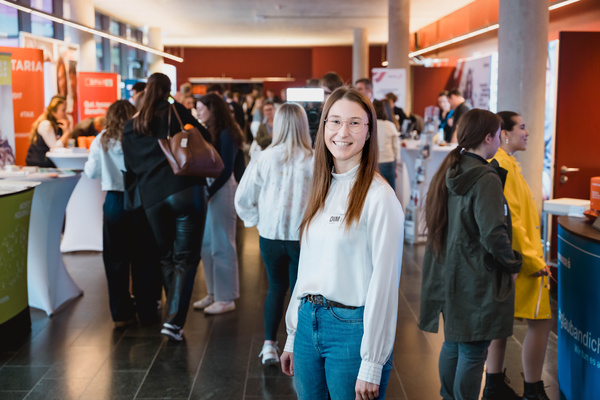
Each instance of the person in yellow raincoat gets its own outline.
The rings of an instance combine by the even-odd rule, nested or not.
[[[529,134],[520,115],[513,112],[504,111],[497,114],[503,119],[501,127],[501,143],[495,157],[500,166],[508,171],[504,191],[511,213],[513,233],[513,249],[521,253],[523,257],[522,268],[516,279],[515,298],[515,318],[527,319],[528,329],[523,343],[522,360],[524,372],[524,389],[523,400],[541,400],[548,399],[541,378],[549,333],[552,325],[549,291],[550,271],[544,260],[541,238],[540,218],[532,193],[522,174],[520,165],[513,155],[517,151],[526,151]],[[486,381],[483,399],[490,400],[500,399],[504,400],[521,399],[506,382],[505,376],[502,370],[507,339],[493,340],[488,351]]]

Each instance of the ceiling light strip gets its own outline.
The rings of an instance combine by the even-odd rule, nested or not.
[[[0,0],[0,3],[24,12],[39,16],[46,19],[86,32],[118,42],[126,45],[132,47],[154,54],[182,63],[184,61],[183,58],[175,56],[171,54],[122,38],[118,36],[114,35],[68,20],[54,16],[50,14],[4,0]]]
[[[494,24],[484,28],[480,29],[461,36],[442,42],[420,50],[413,52],[409,53],[409,57],[411,58],[454,44],[491,31],[499,29],[499,24]],[[551,11],[577,2],[581,0],[566,0],[559,3],[552,4],[549,8],[550,12]]]

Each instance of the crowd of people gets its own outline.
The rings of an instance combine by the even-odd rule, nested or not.
[[[294,376],[299,399],[384,399],[392,365],[403,249],[404,214],[395,192],[395,165],[399,160],[399,140],[404,121],[415,117],[397,107],[394,93],[374,100],[372,83],[367,77],[348,87],[336,73],[329,73],[313,84],[323,88],[325,99],[322,104],[301,105],[283,100],[271,90],[261,96],[257,90],[243,96],[213,84],[197,99],[185,83],[172,101],[168,76],[156,72],[145,83],[133,86],[131,101],[120,100],[111,105],[104,120],[89,121],[96,135],[84,173],[100,180],[106,195],[103,224],[103,258],[108,282],[110,311],[117,330],[135,324],[161,324],[159,331],[171,341],[181,342],[189,306],[210,315],[233,312],[240,295],[235,231],[238,216],[247,227],[257,226],[260,249],[269,285],[264,307],[264,343],[260,355],[262,364],[280,363],[284,373]],[[533,198],[513,153],[526,150],[528,134],[522,117],[516,113],[470,109],[458,90],[439,93],[439,128],[445,142],[458,142],[433,177],[426,199],[427,244],[424,258],[419,328],[437,333],[440,312],[444,320],[444,341],[438,365],[443,399],[478,399],[485,367],[485,400],[519,399],[503,372],[504,352],[516,318],[526,319],[529,325],[522,352],[525,400],[547,400],[541,376],[551,319],[548,276],[550,271],[543,261],[539,225]],[[190,124],[216,149],[224,164],[222,172],[215,179],[174,174],[158,142],[179,132],[184,124]],[[33,126],[27,164],[52,167],[45,155],[53,147],[67,146],[74,132],[65,114],[65,98],[57,94]],[[206,285],[204,298],[191,299],[198,266],[202,264]],[[276,336],[285,314],[287,338],[282,352]],[[287,292],[291,299],[284,313]]]

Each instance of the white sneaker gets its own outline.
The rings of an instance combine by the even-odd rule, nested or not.
[[[262,365],[268,365],[281,362],[280,361],[278,353],[279,351],[277,344],[265,343],[262,348],[262,350],[258,357],[262,357]]]
[[[183,329],[180,327],[167,323],[163,323],[163,328],[160,333],[167,337],[171,340],[179,342],[183,340]]]
[[[213,303],[209,306],[203,309],[206,314],[220,314],[231,311],[235,310],[236,306],[234,301],[226,301],[224,302],[218,301]]]
[[[193,303],[193,308],[196,309],[203,309],[209,306],[214,303],[214,299],[212,295],[207,295],[206,297]]]

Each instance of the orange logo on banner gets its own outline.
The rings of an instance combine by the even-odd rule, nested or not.
[[[36,119],[44,110],[44,84],[43,61],[43,50],[27,48],[0,47],[0,52],[11,53],[12,86],[13,100],[13,108],[15,131],[15,163],[18,165],[25,165],[25,159],[29,145],[29,137],[31,128]]]
[[[79,100],[80,120],[82,121],[89,118],[105,115],[109,106],[117,100],[119,96],[118,83],[119,74],[113,73],[79,72]]]

